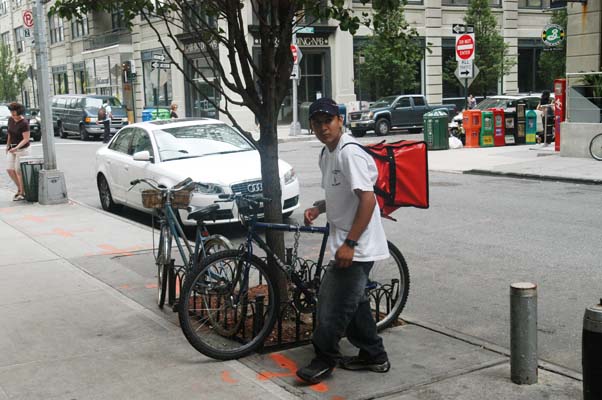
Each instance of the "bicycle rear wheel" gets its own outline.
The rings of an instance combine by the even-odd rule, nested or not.
[[[254,255],[250,257],[244,252],[236,250],[227,250],[208,256],[187,278],[181,293],[178,310],[180,325],[185,336],[191,345],[198,351],[212,358],[223,360],[237,359],[250,353],[261,346],[272,330],[277,317],[279,301],[275,278],[264,262]]]
[[[590,143],[589,149],[590,153],[590,154],[595,160],[602,161],[602,133],[593,137]]]
[[[157,302],[159,308],[163,308],[166,299],[168,276],[168,272],[171,255],[171,232],[168,225],[166,224],[161,227],[158,252],[156,260],[157,270],[157,285],[158,293]]]
[[[211,235],[204,243],[204,247],[207,255],[211,255],[220,251],[234,249],[234,247],[230,241],[223,236],[219,235]]]
[[[409,271],[405,260],[401,252],[390,242],[388,242],[390,257],[384,260],[376,261],[370,272],[369,279],[366,291],[369,298],[378,330],[382,330],[393,324],[398,318],[406,303],[410,287],[410,280]]]

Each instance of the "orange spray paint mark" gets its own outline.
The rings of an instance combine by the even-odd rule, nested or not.
[[[331,400],[345,400],[345,398],[341,396],[333,396],[332,395]]]
[[[152,284],[145,284],[145,288],[150,289],[156,289],[158,288],[158,284],[154,283]]]
[[[52,230],[52,233],[66,238],[74,236],[72,232],[66,231],[62,229],[58,228]]]
[[[130,286],[127,284],[122,284],[124,285],[118,286],[118,289],[130,289]]]
[[[274,353],[269,355],[270,358],[283,369],[287,370],[287,372],[283,372],[265,371],[259,373],[257,377],[258,380],[268,380],[272,378],[279,377],[295,377],[298,382],[304,382],[296,376],[296,372],[298,368],[297,364],[292,360],[284,355],[280,353]],[[309,386],[309,388],[317,392],[324,393],[329,391],[329,387],[324,383],[320,383]]]
[[[15,209],[14,208],[6,207],[4,208],[0,208],[0,213],[10,213],[15,211]]]
[[[140,246],[136,246],[125,248],[118,248],[108,244],[102,244],[97,246],[105,251],[94,254],[95,253],[90,254],[86,254],[86,256],[103,255],[114,255],[131,256],[135,255],[131,252],[144,249]]]
[[[231,377],[230,372],[228,371],[222,371],[221,374],[221,380],[226,383],[233,384],[238,383],[238,380]]]
[[[32,215],[26,215],[22,217],[24,220],[39,223],[43,223],[47,221],[47,218],[43,217],[36,216]]]

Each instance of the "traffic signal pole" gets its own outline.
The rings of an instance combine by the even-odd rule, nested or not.
[[[42,0],[35,0],[35,5],[33,10],[36,65],[36,78],[38,82],[38,97],[41,116],[41,134],[43,147],[44,163],[44,167],[39,173],[39,182],[38,191],[39,203],[45,205],[66,203],[68,200],[64,174],[57,169],[56,157],[54,141],[54,136],[52,112],[50,105],[50,92],[48,68],[48,53],[46,35],[46,20]]]

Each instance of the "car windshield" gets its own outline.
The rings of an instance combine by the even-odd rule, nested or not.
[[[387,96],[389,97],[384,97],[379,99],[372,104],[371,106],[372,108],[383,107],[389,107],[394,102],[397,97],[398,96]]]
[[[98,98],[86,98],[86,107],[89,108],[100,108],[105,100],[106,99]],[[111,97],[112,98],[108,98],[109,105],[112,107],[121,107],[121,103],[120,102],[117,98]]]
[[[513,107],[514,101],[513,99],[503,98],[486,98],[479,103],[476,108],[480,110],[486,110],[490,108],[504,108]]]
[[[7,106],[2,105],[1,107],[0,105],[0,118],[6,118],[10,116],[11,114]]]
[[[222,154],[256,150],[244,137],[231,127],[225,124],[204,124],[200,125],[185,126],[170,128],[165,128],[153,131],[162,161],[166,161],[187,158],[200,157],[215,154]]]

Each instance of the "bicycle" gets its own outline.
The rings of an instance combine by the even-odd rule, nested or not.
[[[158,294],[157,301],[159,308],[164,308],[167,292],[169,288],[168,305],[174,306],[176,299],[176,277],[180,277],[180,285],[184,279],[203,258],[218,251],[233,248],[231,242],[222,235],[209,235],[204,221],[214,219],[213,214],[220,208],[218,204],[213,204],[203,207],[190,207],[189,203],[193,188],[203,183],[194,182],[188,178],[170,188],[161,187],[155,180],[143,178],[131,181],[129,190],[141,183],[148,184],[152,188],[141,192],[143,207],[155,209],[158,215],[160,236],[156,255],[154,251],[154,239],[153,243],[153,252],[157,269],[157,280]],[[194,250],[185,234],[174,209],[185,209],[189,211],[188,218],[196,221]],[[183,264],[175,267],[175,261],[172,257],[172,242],[175,242]]]
[[[276,270],[270,269],[265,261],[254,254],[254,244],[262,249],[268,257],[273,259],[281,272],[287,277],[288,297],[292,289],[292,302],[297,310],[304,313],[315,312],[320,281],[324,269],[334,267],[330,265],[322,266],[329,230],[328,226],[320,227],[258,222],[257,215],[261,210],[260,204],[270,200],[262,197],[239,194],[219,196],[225,201],[234,201],[247,231],[246,241],[236,250],[226,250],[207,257],[191,274],[183,286],[178,310],[180,325],[189,343],[198,351],[212,358],[226,360],[242,357],[260,347],[271,332],[278,317],[280,302]],[[410,282],[408,267],[402,254],[392,243],[388,242],[391,258],[374,263],[365,292],[370,300],[378,329],[382,330],[395,322],[404,307],[408,297]],[[290,264],[285,264],[255,231],[259,228],[273,230],[295,232],[295,241]],[[300,233],[317,233],[323,235],[318,260],[313,270],[295,268]]]
[[[602,161],[602,133],[599,133],[592,138],[590,142],[589,149],[590,154],[594,159],[598,161]]]

